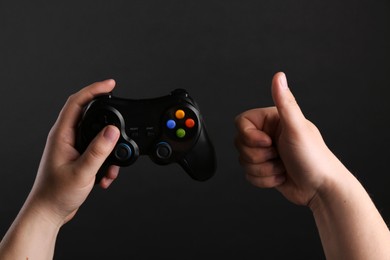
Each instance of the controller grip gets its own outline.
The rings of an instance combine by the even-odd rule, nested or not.
[[[212,177],[216,170],[216,157],[215,150],[205,130],[202,129],[196,144],[189,153],[185,155],[182,159],[178,161],[179,165],[194,179],[198,181],[205,181]]]
[[[107,162],[104,162],[103,164],[98,171],[95,178],[95,185],[99,184],[101,180],[106,174],[110,166]]]

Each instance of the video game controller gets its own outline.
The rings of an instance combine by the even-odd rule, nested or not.
[[[198,181],[204,181],[213,176],[216,170],[216,157],[213,145],[206,131],[202,117],[196,103],[184,89],[176,89],[166,96],[150,99],[142,99],[136,100],[113,97],[110,93],[96,97],[86,107],[78,128],[76,139],[76,148],[80,153],[84,152],[89,144],[98,133],[107,125],[115,125],[120,131],[120,137],[115,147],[97,174],[96,183],[100,181],[109,165],[128,166],[134,163],[140,155],[148,155],[155,164],[163,165],[177,163],[187,172],[189,176]]]

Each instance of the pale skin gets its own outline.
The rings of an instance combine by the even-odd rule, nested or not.
[[[287,84],[285,73],[277,73],[274,77],[272,83],[272,94],[275,107],[261,108],[246,111],[238,116],[235,121],[238,131],[236,139],[236,146],[239,152],[239,160],[243,167],[247,180],[254,185],[261,188],[275,188],[290,201],[296,204],[307,206],[312,210],[324,250],[327,259],[390,259],[390,234],[389,229],[362,185],[336,157],[327,147],[318,129],[309,121],[305,118]]]
[[[362,186],[326,146],[317,128],[305,118],[288,87],[284,73],[278,73],[273,77],[272,92],[276,107],[252,109],[243,113],[236,118],[237,133],[236,144],[248,181],[256,186],[263,188],[276,188],[289,200],[295,204],[308,206],[312,211],[319,231],[325,254],[328,259],[390,259],[390,232],[375,206]],[[95,83],[81,90],[69,98],[49,134],[46,145],[33,187],[24,205],[0,244],[0,259],[52,259],[57,235],[61,227],[72,219],[94,186],[96,173],[114,147],[119,137],[119,132],[116,127],[108,126],[102,130],[81,156],[75,148],[75,132],[83,107],[97,95],[109,92],[115,87],[115,81],[107,80]],[[119,167],[111,166],[99,184],[103,188],[108,188],[118,175]]]
[[[112,150],[119,137],[119,130],[113,126],[109,126],[102,130],[81,156],[75,148],[75,132],[83,107],[96,95],[109,92],[116,86],[114,79],[95,83],[81,90],[69,98],[49,134],[46,145],[33,187],[24,205],[0,244],[0,259],[53,259],[56,238],[61,226],[73,218],[79,208],[87,197],[94,185],[96,173]],[[99,183],[102,188],[107,188],[118,175],[119,168],[113,165]]]

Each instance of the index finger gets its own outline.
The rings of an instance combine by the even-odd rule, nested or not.
[[[82,89],[76,93],[70,96],[61,111],[58,117],[56,124],[60,129],[72,128],[73,129],[76,127],[80,116],[85,106],[97,95],[111,92],[115,86],[115,82],[112,78],[104,81],[94,83]]]
[[[272,145],[272,139],[270,135],[272,134],[274,126],[274,119],[277,112],[274,107],[270,107],[266,108],[262,108],[252,109],[245,112],[236,117],[235,122],[236,127],[239,133],[240,140],[246,145],[253,147],[268,147]]]

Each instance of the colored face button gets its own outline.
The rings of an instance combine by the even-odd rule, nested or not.
[[[176,136],[179,138],[184,138],[186,134],[186,131],[184,129],[180,128],[176,131]]]
[[[185,116],[185,112],[182,110],[180,109],[175,112],[175,117],[178,119],[183,119]]]
[[[185,126],[188,128],[193,128],[195,125],[195,121],[193,119],[189,118],[185,121]]]
[[[170,129],[174,129],[176,126],[176,122],[173,120],[169,120],[166,122],[166,126]]]

